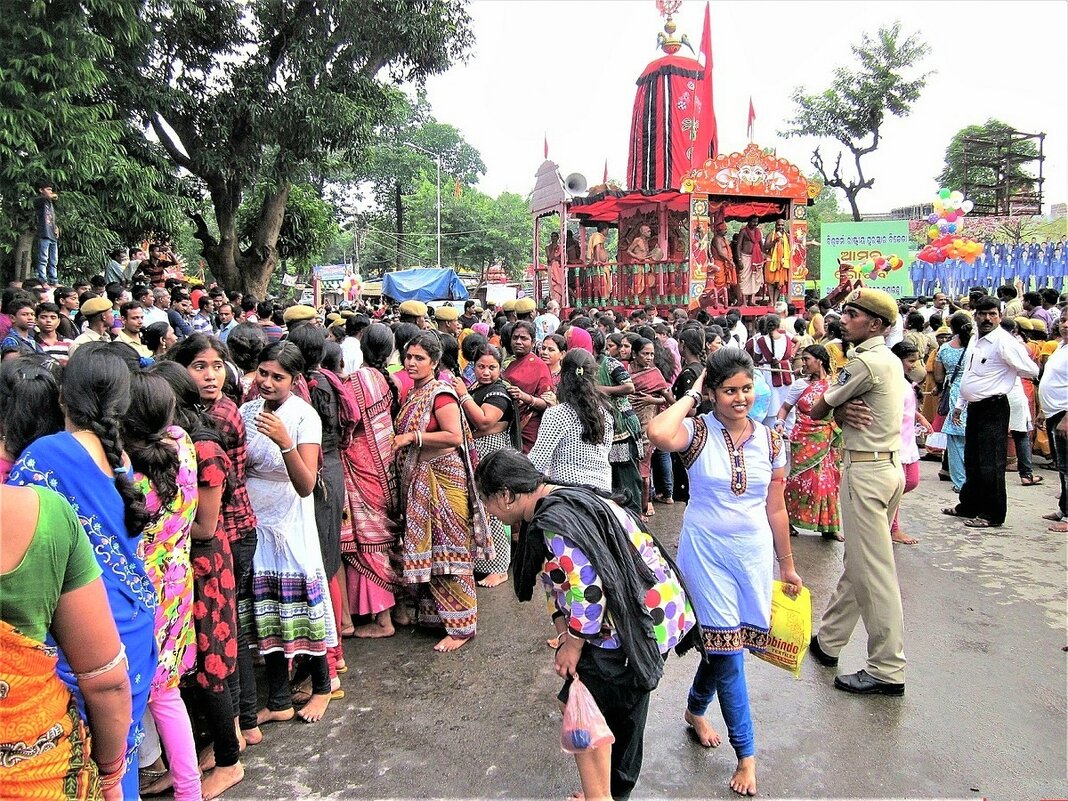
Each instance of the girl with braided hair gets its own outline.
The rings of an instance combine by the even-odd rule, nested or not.
[[[195,448],[198,504],[190,530],[190,556],[193,575],[193,623],[196,633],[196,666],[186,681],[196,692],[211,745],[205,749],[201,761],[204,774],[201,786],[204,799],[213,799],[243,779],[244,769],[239,758],[241,748],[234,723],[240,707],[240,693],[232,694],[231,684],[237,682],[240,691],[235,571],[233,554],[227,534],[223,511],[235,491],[234,463],[224,448],[224,441],[215,422],[204,407],[199,388],[186,368],[173,361],[162,361],[150,368],[150,373],[163,377],[171,387],[175,397],[174,422],[190,436]]]
[[[150,519],[143,496],[130,480],[131,464],[124,451],[120,422],[130,404],[130,372],[108,343],[87,343],[74,352],[64,372],[61,403],[65,419],[65,431],[38,439],[27,448],[11,470],[10,484],[43,486],[62,494],[74,509],[102,570],[110,608],[124,649],[131,689],[133,723],[128,731],[122,792],[125,798],[138,798],[138,746],[143,735],[141,720],[145,713],[158,656],[153,624],[158,598],[141,556],[142,535]],[[77,680],[65,654],[60,653],[56,672],[83,706]]]
[[[196,653],[193,623],[193,576],[190,551],[190,533],[198,505],[197,462],[194,444],[186,431],[174,424],[176,397],[167,380],[159,375],[139,372],[131,374],[131,403],[123,424],[127,447],[133,469],[133,483],[144,496],[152,519],[144,532],[144,563],[158,596],[155,620],[155,635],[160,657],[151,685],[148,708],[167,754],[176,801],[200,801],[201,784],[191,723],[179,691],[179,680],[195,666]]]

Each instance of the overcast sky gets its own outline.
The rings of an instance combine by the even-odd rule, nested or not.
[[[715,103],[721,153],[741,150],[746,144],[746,119],[750,95],[756,110],[756,141],[809,172],[814,140],[780,138],[794,109],[789,95],[798,84],[814,91],[827,87],[836,66],[853,63],[849,45],[880,26],[900,19],[905,33],[919,31],[932,49],[924,66],[936,71],[908,118],[887,118],[879,150],[862,163],[876,185],[859,196],[861,212],[878,212],[931,199],[950,137],[962,127],[996,118],[1028,132],[1045,132],[1045,204],[1068,201],[1068,5],[1064,2],[746,2],[715,0],[711,5]],[[543,135],[548,135],[549,155],[565,173],[583,172],[592,184],[600,182],[606,158],[610,176],[622,181],[626,171],[627,141],[637,77],[658,54],[655,38],[663,23],[652,0],[473,0],[470,10],[477,39],[470,61],[428,81],[428,94],[437,119],[457,126],[482,155],[488,169],[479,186],[486,193],[530,192],[543,154]],[[685,0],[675,20],[698,50],[705,2]],[[826,143],[824,160],[833,163],[834,143]]]

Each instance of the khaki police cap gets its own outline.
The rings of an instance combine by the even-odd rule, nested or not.
[[[458,319],[459,315],[458,311],[454,307],[445,305],[435,308],[435,319],[439,321],[454,321]]]
[[[349,309],[345,309],[340,312],[340,317],[344,319],[348,319],[357,313]]]
[[[84,302],[80,307],[80,311],[83,316],[87,318],[96,314],[112,309],[113,305],[107,298],[95,297]]]
[[[315,308],[305,305],[294,305],[285,309],[283,313],[283,319],[286,324],[293,322],[302,322],[315,319],[317,315]]]
[[[326,321],[331,324],[336,324],[344,321],[341,315],[337,313],[332,313],[326,316]]]
[[[514,309],[517,314],[525,314],[534,312],[536,309],[536,305],[533,299],[529,298],[522,298],[515,301]]]
[[[1040,318],[1029,318],[1021,316],[1013,318],[1019,326],[1027,330],[1038,331],[1046,331],[1047,329],[1045,324]]]
[[[516,307],[517,301],[513,299],[509,299],[503,303],[502,307],[505,312],[515,311]]]
[[[940,328],[935,331],[934,334],[936,337],[941,336],[953,336],[953,332],[949,326],[944,323]]]
[[[883,319],[889,324],[896,322],[898,315],[897,302],[887,293],[878,289],[863,287],[854,290],[847,298],[843,305],[847,307],[854,306],[871,315]]]
[[[425,317],[427,313],[427,305],[421,301],[413,300],[409,300],[401,303],[399,307],[399,312],[401,315],[417,317]]]

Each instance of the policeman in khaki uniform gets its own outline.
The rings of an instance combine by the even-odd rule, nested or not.
[[[825,666],[837,666],[837,655],[849,640],[860,617],[868,633],[868,658],[865,670],[835,677],[834,687],[851,693],[898,695],[904,694],[903,612],[893,550],[890,527],[903,493],[904,479],[899,453],[901,442],[900,417],[904,402],[900,362],[884,342],[899,314],[893,297],[877,289],[859,288],[847,296],[842,317],[843,339],[856,345],[853,356],[810,414],[818,420],[834,409],[843,429],[843,470],[840,489],[842,528],[845,538],[845,568],[809,649],[815,659]]]
[[[428,312],[428,308],[426,304],[417,300],[409,300],[402,302],[399,306],[399,318],[401,323],[410,323],[415,325],[421,329],[427,329],[427,323],[426,316]]]
[[[450,305],[443,305],[434,310],[434,320],[439,333],[458,336],[461,330],[461,324],[459,321],[459,314],[456,308]]]

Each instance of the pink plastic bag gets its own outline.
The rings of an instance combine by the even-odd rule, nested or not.
[[[568,701],[564,710],[560,740],[562,751],[573,754],[591,751],[603,745],[613,743],[615,739],[593,697],[583,683],[576,677],[570,687]]]

